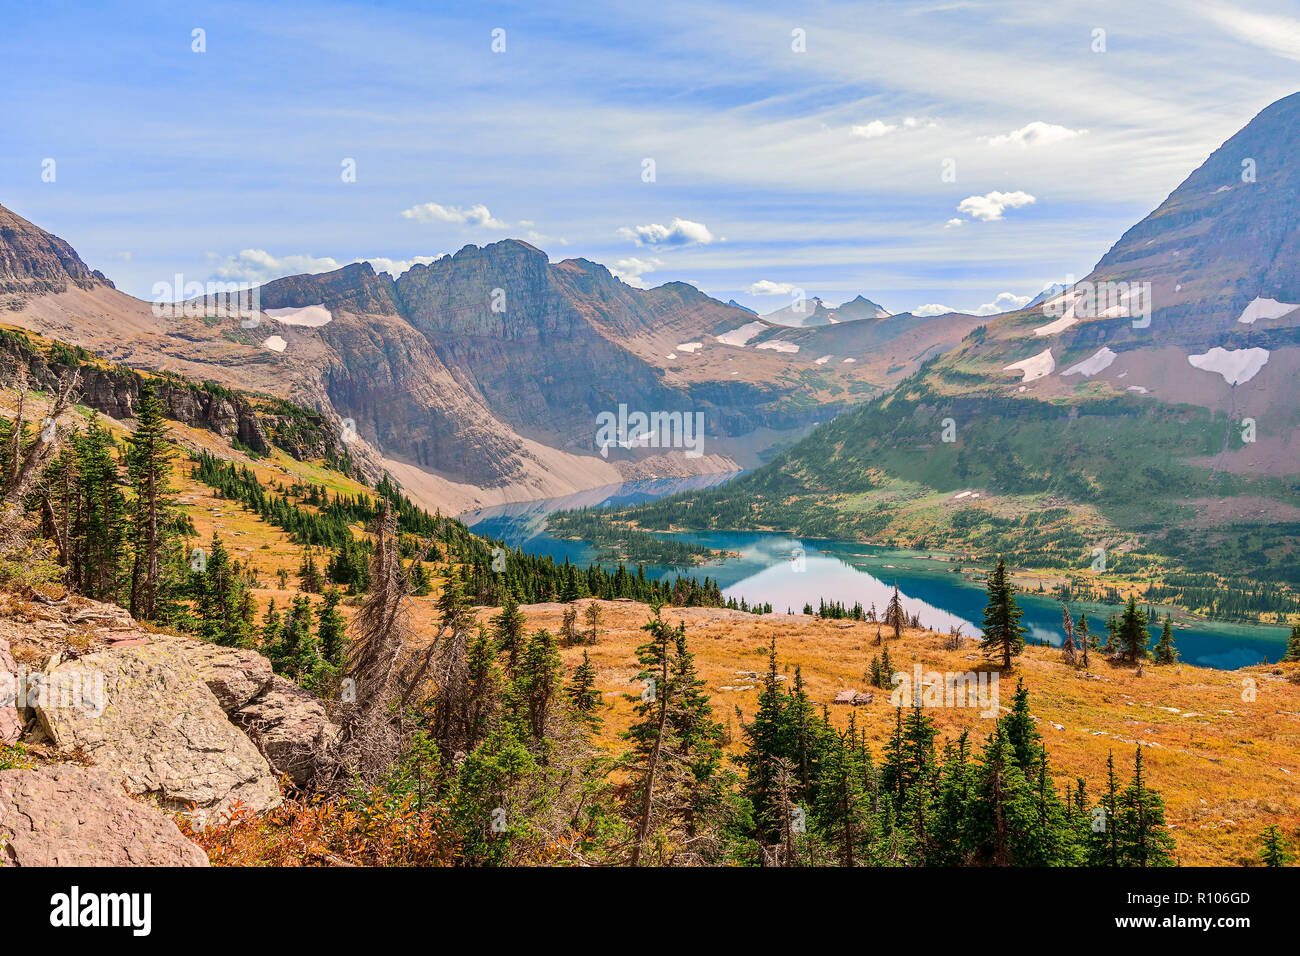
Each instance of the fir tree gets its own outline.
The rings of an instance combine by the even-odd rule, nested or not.
[[[1154,661],[1158,664],[1175,664],[1178,660],[1178,654],[1174,640],[1170,616],[1166,615],[1163,624],[1161,635],[1153,650]]]
[[[596,671],[589,659],[588,654],[584,649],[582,662],[574,670],[567,691],[567,695],[571,712],[576,722],[590,735],[598,733],[603,723],[602,719],[597,712],[602,700],[600,692],[596,688]]]
[[[906,617],[901,604],[901,600],[898,586],[895,584],[893,593],[887,606],[884,620],[885,626],[893,628],[895,640],[901,637],[902,629],[906,622]]]
[[[173,450],[167,434],[162,405],[151,382],[145,380],[140,389],[140,401],[135,418],[136,431],[128,438],[129,450],[126,456],[126,468],[134,493],[132,516],[133,558],[130,589],[130,611],[134,617],[150,620],[157,618],[161,603],[166,603],[170,595],[160,592],[165,588],[160,557],[166,546],[171,527],[168,518],[174,494],[168,479]]]
[[[1124,611],[1120,619],[1116,633],[1122,656],[1127,660],[1135,663],[1147,657],[1147,647],[1149,636],[1145,614],[1136,606],[1136,596],[1130,595]]]
[[[986,654],[993,659],[1001,658],[1002,669],[1011,669],[1013,657],[1022,652],[1025,645],[1025,630],[1020,623],[1023,612],[1017,605],[1006,572],[1005,563],[1001,558],[995,570],[990,576],[987,583],[988,603],[984,613],[982,646]]]
[[[331,586],[325,590],[323,603],[318,614],[317,636],[321,657],[329,664],[335,667],[341,666],[344,659],[346,622],[339,608],[342,593],[335,587]]]
[[[1300,624],[1296,625],[1292,625],[1287,645],[1284,661],[1300,661]]]
[[[1286,867],[1295,859],[1289,847],[1278,826],[1274,824],[1269,826],[1263,834],[1263,844],[1260,854],[1260,859],[1265,867]]]

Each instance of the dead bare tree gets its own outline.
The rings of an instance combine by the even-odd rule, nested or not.
[[[1064,661],[1073,667],[1077,662],[1077,653],[1074,623],[1067,605],[1062,604],[1063,624],[1065,639],[1063,646]]]

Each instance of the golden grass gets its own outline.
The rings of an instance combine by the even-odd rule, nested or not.
[[[1144,668],[1143,674],[1094,660],[1091,678],[1061,662],[1060,650],[1030,647],[1000,681],[1000,703],[1009,707],[1019,677],[1030,691],[1031,709],[1050,754],[1058,789],[1073,787],[1075,776],[1083,776],[1094,799],[1103,785],[1107,755],[1113,751],[1122,778],[1126,783],[1136,747],[1141,744],[1150,784],[1163,794],[1181,862],[1186,865],[1237,865],[1256,862],[1260,831],[1273,822],[1292,834],[1300,825],[1300,688],[1300,665],[1264,665],[1231,672],[1186,666]],[[733,755],[741,748],[737,707],[746,721],[752,717],[761,683],[736,672],[765,672],[768,642],[775,636],[781,673],[791,680],[798,665],[812,700],[828,704],[839,689],[872,690],[863,675],[876,653],[876,625],[784,615],[755,616],[720,609],[664,608],[663,617],[672,623],[684,620],[700,674],[707,683],[716,717],[731,728]],[[634,699],[640,692],[635,655],[650,608],[630,601],[601,602],[605,622],[597,646],[563,648],[566,667],[572,669],[586,649],[598,671],[598,686],[605,696],[603,746],[621,747],[617,734],[630,724]],[[895,669],[962,672],[987,668],[975,641],[967,639],[959,650],[946,651],[942,634],[908,629],[901,639],[887,641]],[[831,720],[843,727],[852,709],[879,756],[895,720],[888,691],[875,690],[874,703],[856,708],[830,706]],[[978,744],[993,724],[970,708],[930,709],[943,740],[968,729]],[[564,604],[524,606],[529,627],[559,630]],[[1243,700],[1246,680],[1254,683],[1254,700]],[[496,610],[479,609],[484,621]]]

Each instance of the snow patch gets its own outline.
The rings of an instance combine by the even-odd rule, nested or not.
[[[731,331],[714,337],[718,342],[727,345],[743,347],[752,339],[763,331],[765,327],[764,323],[755,321],[744,325]]]
[[[280,353],[284,352],[287,346],[287,341],[278,335],[272,335],[262,342],[262,347]]]
[[[315,328],[324,326],[332,321],[332,313],[322,304],[297,308],[284,308],[263,310],[267,316],[285,325]]]
[[[1136,385],[1131,385],[1127,387],[1127,391],[1134,392],[1141,394],[1146,394],[1150,391],[1145,387]]]
[[[1254,377],[1267,362],[1270,354],[1267,349],[1257,348],[1230,350],[1219,347],[1214,347],[1204,354],[1187,356],[1189,363],[1196,368],[1220,374],[1228,384],[1233,385],[1245,383]]]
[[[850,357],[843,360],[843,364],[854,363],[856,362],[856,359]]]
[[[1078,374],[1088,377],[1098,374],[1110,366],[1118,355],[1107,347],[1104,347],[1087,359],[1073,366],[1061,374],[1063,377]]]
[[[1252,324],[1259,319],[1272,319],[1281,317],[1300,307],[1300,305],[1281,302],[1270,298],[1256,297],[1244,310],[1238,321],[1245,324]]]
[[[816,359],[815,364],[819,365],[823,365],[829,362],[829,360],[834,356],[830,355],[826,355]]]
[[[676,348],[678,351],[692,354],[703,347],[703,343],[698,341],[692,342],[678,344]]]
[[[789,343],[781,341],[769,341],[760,343],[755,347],[758,349],[768,349],[787,354],[797,353],[800,348],[797,344]]]
[[[1005,372],[1015,370],[1023,372],[1022,382],[1030,382],[1046,376],[1052,373],[1056,366],[1050,348],[1030,358],[1012,364],[1004,368]]]

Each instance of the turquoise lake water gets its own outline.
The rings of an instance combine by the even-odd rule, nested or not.
[[[807,602],[816,607],[821,598],[883,610],[897,583],[907,614],[918,614],[924,627],[944,631],[959,625],[966,636],[977,636],[985,602],[982,577],[967,565],[967,574],[954,573],[953,566],[926,553],[873,547],[860,542],[807,538],[768,532],[693,532],[667,536],[736,554],[716,564],[688,567],[646,565],[646,574],[658,578],[686,575],[716,580],[726,597],[756,603],[770,602],[776,611],[800,611]],[[479,510],[460,516],[474,531],[527,551],[586,566],[596,559],[596,551],[587,542],[558,539],[545,531],[546,516],[551,512],[582,507],[643,502],[680,491],[716,486],[734,476],[713,475],[694,478],[634,481],[559,498],[517,503]],[[1181,659],[1191,664],[1228,669],[1279,659],[1284,652],[1288,630],[1281,628],[1186,619],[1174,631]],[[1059,646],[1063,640],[1060,603],[1049,596],[1021,593],[1016,596],[1023,610],[1028,641]],[[1075,617],[1086,610],[1092,632],[1104,636],[1104,620],[1120,609],[1075,601],[1070,608]]]

